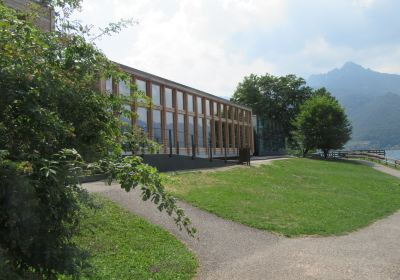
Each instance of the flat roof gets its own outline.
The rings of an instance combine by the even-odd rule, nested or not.
[[[145,72],[117,62],[113,62],[119,66],[125,71],[131,74],[139,76],[146,79],[151,80],[156,82],[182,91],[189,92],[218,101],[225,104],[233,105],[240,108],[245,110],[252,111],[252,109],[246,106],[234,103],[228,100],[211,94],[191,87],[172,81],[152,74],[147,72]]]

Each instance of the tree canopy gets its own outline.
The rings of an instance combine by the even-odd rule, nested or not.
[[[329,150],[342,148],[345,143],[350,139],[352,129],[343,108],[335,98],[331,96],[325,91],[320,91],[318,95],[308,100],[301,106],[301,110],[294,124],[296,128],[296,137],[303,149],[305,155],[310,149],[321,149],[324,153],[325,158],[327,157]]]
[[[278,77],[268,74],[261,76],[252,74],[249,76],[245,77],[243,81],[238,85],[234,94],[231,100],[235,102],[252,108],[254,114],[271,122],[275,123],[282,128],[285,137],[292,139],[293,122],[299,111],[302,103],[313,95],[313,90],[307,86],[304,79],[293,75]]]

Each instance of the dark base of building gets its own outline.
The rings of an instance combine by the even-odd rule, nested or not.
[[[214,168],[228,166],[237,164],[237,162],[228,161],[226,164],[224,159],[214,159],[211,161],[205,158],[196,158],[192,159],[190,156],[174,155],[171,156],[163,154],[157,154],[153,155],[144,155],[144,162],[148,164],[157,168],[161,172],[168,172],[188,170]]]

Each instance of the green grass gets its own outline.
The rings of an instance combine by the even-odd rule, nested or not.
[[[166,231],[124,210],[109,200],[95,196],[96,201],[102,203],[102,208],[96,211],[88,210],[88,216],[83,222],[83,235],[75,239],[79,246],[91,253],[90,262],[92,269],[93,275],[82,279],[110,280],[139,279],[191,279],[195,276],[198,264],[195,255],[172,235]]]
[[[167,185],[168,189],[181,199],[224,218],[239,222],[256,228],[268,230],[289,236],[310,235],[330,235],[343,234],[365,226],[376,220],[391,214],[400,208],[400,180],[391,176],[376,171],[369,167],[356,163],[341,161],[329,161],[306,159],[291,159],[287,160],[276,161],[271,165],[266,165],[256,168],[237,168],[227,171],[203,173],[187,173],[174,176],[177,180],[172,184]]]

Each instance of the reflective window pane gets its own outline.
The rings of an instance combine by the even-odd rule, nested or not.
[[[192,141],[190,140],[193,135],[194,137],[195,132],[194,123],[194,118],[193,116],[189,116],[188,118],[189,134],[189,141]]]
[[[211,121],[212,120],[208,119],[206,121],[206,134],[207,136],[206,141],[207,141],[206,145],[210,146],[211,137],[212,136],[211,127]],[[211,143],[212,146],[214,144],[212,143]]]
[[[143,95],[147,96],[147,91],[146,82],[142,80],[136,80],[135,84],[136,82],[137,91]],[[139,98],[138,102],[140,103],[146,101],[142,98]]]
[[[206,100],[206,115],[209,116],[210,114],[210,101],[208,100]]]
[[[215,121],[214,123],[214,127],[215,147],[218,148],[220,147],[219,138],[219,125],[220,125],[219,121]]]
[[[130,84],[126,82],[121,80],[118,85],[119,90],[119,94],[122,96],[130,96]]]
[[[202,118],[198,118],[198,147],[203,147],[205,146],[203,131],[203,120]]]
[[[217,118],[218,114],[218,103],[214,102],[213,103],[213,112],[214,116],[216,116]]]
[[[197,97],[197,110],[198,114],[203,114],[202,99],[201,97]]]
[[[166,112],[166,126],[167,132],[166,130],[167,136],[167,143],[169,147],[172,143],[172,147],[175,147],[174,129],[174,114],[171,112]]]
[[[112,94],[113,93],[112,82],[112,78],[110,78],[106,80],[106,82],[105,89],[108,94]]]
[[[188,112],[194,112],[193,100],[193,96],[189,94],[187,94],[188,107],[187,108]]]
[[[169,108],[173,108],[173,96],[172,89],[169,88],[165,88],[165,106]]]
[[[160,86],[155,84],[152,84],[152,101],[154,105],[159,106],[161,105],[161,99]]]
[[[178,114],[178,127],[177,127],[179,147],[182,148],[186,147],[185,146],[185,130],[184,115],[182,114]]]
[[[147,109],[140,107],[137,110],[137,126],[141,128],[146,132],[148,132],[147,117]]]
[[[163,141],[161,125],[161,111],[159,110],[154,110],[152,111],[153,123],[153,140],[157,142],[158,143],[162,143]]]
[[[177,93],[176,99],[177,97],[176,103],[177,101],[177,106],[178,110],[182,110],[184,109],[183,106],[183,93],[179,91]]]

